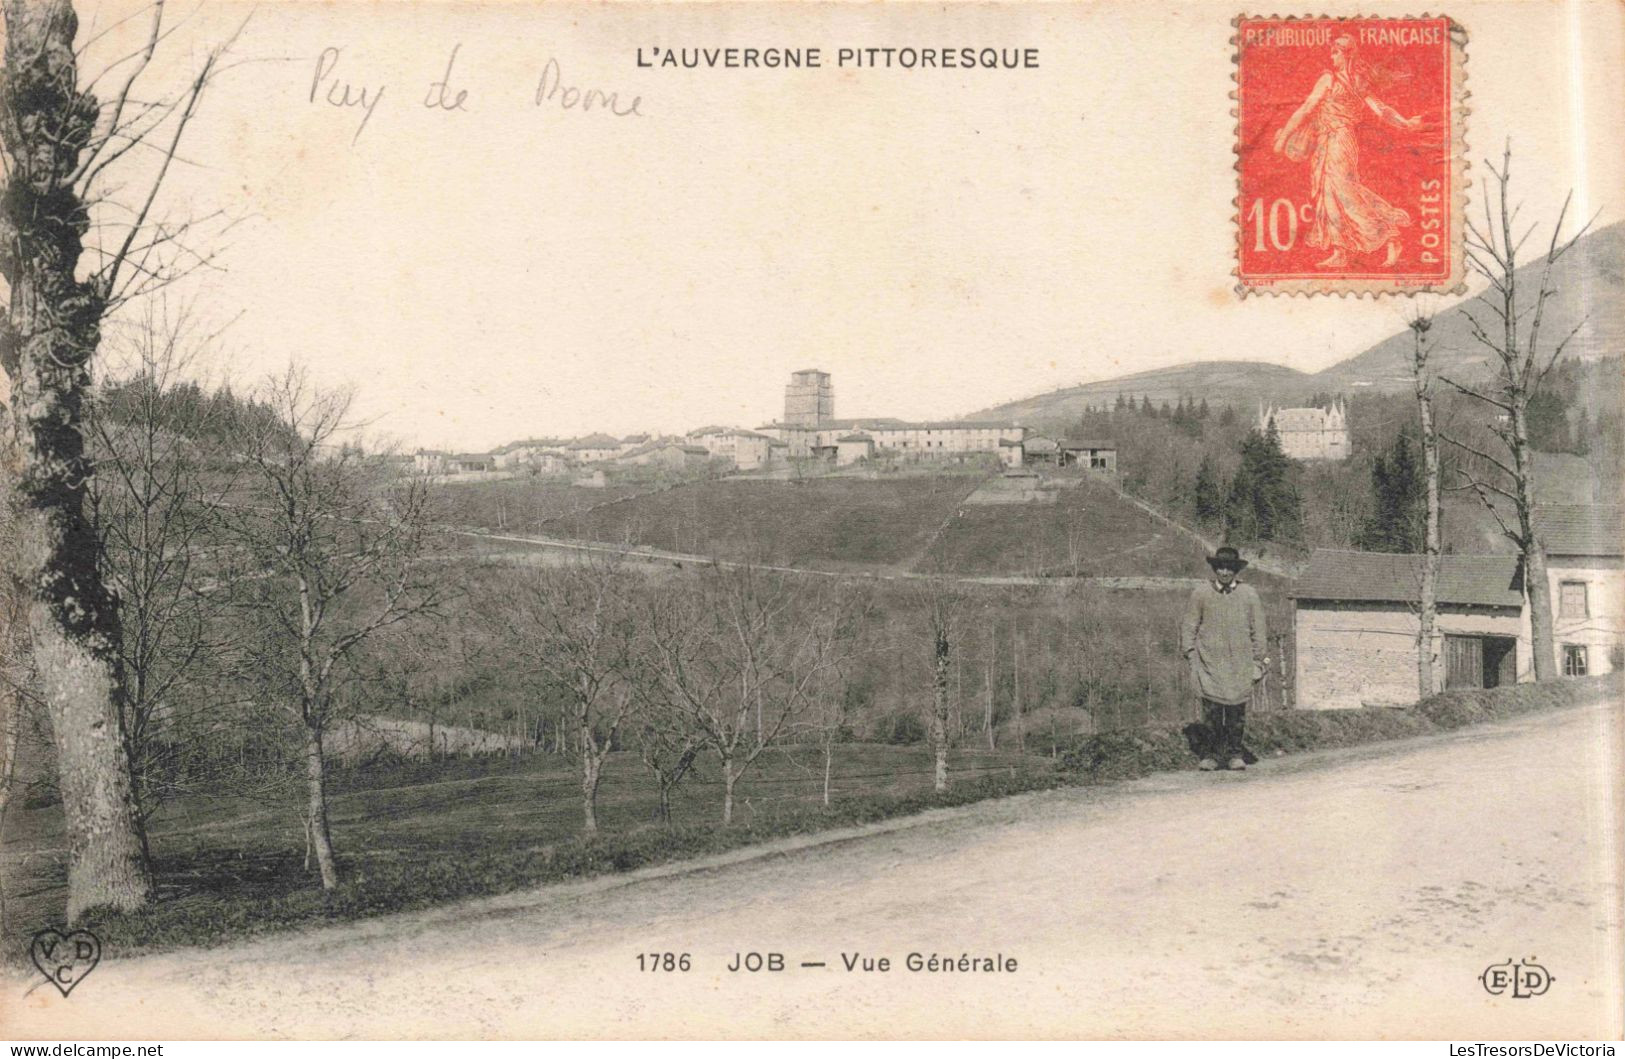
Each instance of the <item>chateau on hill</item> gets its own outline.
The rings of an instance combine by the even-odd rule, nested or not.
[[[1346,412],[1340,399],[1327,408],[1291,408],[1277,409],[1260,404],[1257,425],[1260,434],[1267,432],[1272,421],[1278,434],[1283,452],[1290,458],[1304,460],[1344,460],[1350,452]]]

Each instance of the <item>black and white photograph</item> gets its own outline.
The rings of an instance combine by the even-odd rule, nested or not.
[[[1625,1032],[1625,11],[1608,0],[1467,0],[1430,10],[1383,0],[1249,9],[1221,0],[990,2],[0,0],[0,1039],[23,1044],[276,1041],[941,1040],[1428,1042],[1541,1042],[1611,1056]]]

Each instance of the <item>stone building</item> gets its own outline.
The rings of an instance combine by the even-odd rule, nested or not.
[[[623,451],[620,439],[600,432],[583,437],[568,445],[566,450],[569,458],[583,463],[605,461],[621,455]]]
[[[740,470],[753,470],[766,467],[772,462],[775,451],[774,440],[761,432],[725,427],[707,427],[688,435],[692,442],[705,448],[711,456],[727,460]]]
[[[870,435],[876,454],[913,459],[953,458],[974,453],[1002,454],[1001,441],[1020,442],[1026,435],[1025,428],[1001,422],[957,421],[910,422],[888,417],[834,419],[834,399],[829,373],[813,370],[795,372],[786,390],[784,420],[759,427],[758,431],[784,443],[790,458],[837,458],[840,437],[861,432]]]
[[[1087,439],[1063,439],[1060,444],[1060,467],[1074,467],[1104,474],[1115,474],[1117,469],[1117,448],[1113,442]]]
[[[1418,701],[1417,654],[1422,556],[1318,549],[1290,593],[1293,600],[1296,705],[1303,710],[1411,705]],[[1515,682],[1527,669],[1528,643],[1518,557],[1441,555],[1438,583],[1434,673],[1437,690],[1447,687],[1491,687]]]
[[[806,428],[818,428],[834,418],[834,398],[830,373],[814,369],[795,372],[785,390],[784,424],[792,426]]]
[[[845,466],[872,458],[875,450],[874,439],[868,433],[857,432],[841,435],[836,441],[836,466]]]
[[[1415,649],[1418,631],[1422,556],[1318,549],[1293,588],[1297,702],[1301,708],[1333,708],[1372,705],[1408,705],[1417,701]],[[1536,509],[1536,527],[1546,549],[1554,626],[1554,663],[1559,674],[1578,677],[1625,669],[1625,547],[1622,543],[1620,507],[1545,504]],[[1459,687],[1492,687],[1533,677],[1532,630],[1520,558],[1515,555],[1444,555],[1440,559],[1434,669],[1436,690]]]
[[[1276,408],[1260,405],[1257,422],[1259,433],[1266,433],[1272,421],[1279,436],[1283,453],[1290,458],[1304,460],[1344,460],[1350,453],[1346,410],[1339,399],[1328,408]]]
[[[433,450],[420,450],[413,456],[413,466],[420,473],[439,475],[485,474],[497,470],[495,457],[487,453],[449,453]]]

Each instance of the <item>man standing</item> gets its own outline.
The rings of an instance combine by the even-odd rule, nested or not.
[[[1245,769],[1242,744],[1245,710],[1255,683],[1263,678],[1267,646],[1266,618],[1262,603],[1254,587],[1236,581],[1237,573],[1248,564],[1233,547],[1223,546],[1208,561],[1215,578],[1194,590],[1181,625],[1181,652],[1189,660],[1194,683],[1202,699],[1209,740],[1199,767],[1206,771],[1216,770],[1224,760],[1232,771]]]

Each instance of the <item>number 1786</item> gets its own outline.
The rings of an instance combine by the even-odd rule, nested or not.
[[[686,972],[691,970],[691,958],[689,953],[657,952],[659,953],[638,953],[639,970],[650,973],[663,972]]]

